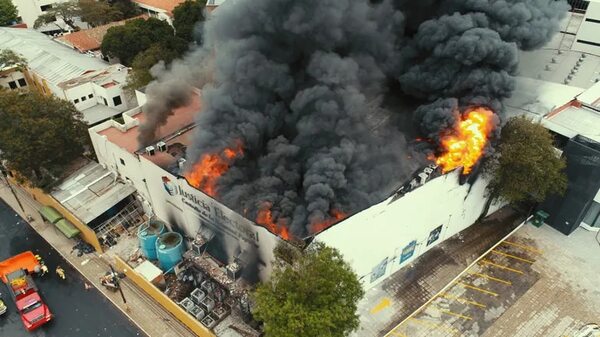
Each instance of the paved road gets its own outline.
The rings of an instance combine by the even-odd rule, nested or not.
[[[41,291],[42,296],[49,306],[55,317],[51,323],[32,333],[26,331],[21,322],[4,284],[0,284],[0,291],[8,308],[8,312],[0,318],[0,336],[13,337],[37,336],[42,337],[76,337],[111,336],[116,337],[145,336],[133,324],[95,289],[85,290],[82,276],[76,271],[40,236],[4,202],[0,199],[0,261],[18,253],[29,250],[41,255],[50,269],[50,273],[42,278],[36,278],[35,280]],[[59,264],[66,270],[68,280],[64,281],[55,276],[54,271]]]

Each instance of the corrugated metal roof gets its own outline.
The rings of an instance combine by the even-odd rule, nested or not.
[[[27,29],[5,28],[0,28],[0,49],[9,49],[22,55],[28,62],[29,68],[47,81],[55,85],[81,75],[87,71],[102,69],[108,66],[108,64],[96,58],[84,55],[54,41],[46,35],[35,31]]]

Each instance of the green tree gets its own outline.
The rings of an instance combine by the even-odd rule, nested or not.
[[[174,8],[173,13],[174,21],[173,19],[173,24],[177,36],[189,42],[194,41],[194,28],[197,23],[205,20],[203,12],[206,4],[206,0],[187,0]]]
[[[80,16],[80,10],[78,2],[74,0],[66,2],[52,4],[52,8],[48,9],[45,13],[39,16],[34,23],[34,28],[38,28],[46,24],[54,23],[59,18],[61,19],[74,30],[79,30],[79,28],[75,25],[74,20],[75,18]]]
[[[9,49],[0,50],[0,69],[3,68],[15,66],[20,70],[23,70],[27,65],[27,61],[19,54]]]
[[[487,207],[492,200],[499,199],[515,204],[527,202],[542,202],[550,195],[564,193],[567,184],[567,180],[564,170],[566,166],[565,160],[559,157],[553,145],[553,138],[549,131],[540,124],[534,123],[523,116],[510,119],[502,129],[500,142],[497,148],[497,154],[488,160],[485,166],[485,170],[491,181],[488,187],[489,201]]]
[[[94,27],[102,25],[121,19],[124,15],[118,9],[112,6],[107,2],[103,1],[89,0],[79,0],[79,7],[81,20],[87,23],[91,26]]]
[[[152,46],[136,55],[132,62],[131,68],[132,68],[128,78],[126,88],[132,90],[138,89],[146,85],[154,79],[150,72],[150,68],[160,61],[164,61],[167,65],[169,63],[179,55],[176,52],[161,44],[153,44]]]
[[[11,0],[0,0],[0,26],[5,26],[10,25],[18,19],[18,13],[17,9],[14,5]]]
[[[136,5],[130,0],[108,0],[111,6],[117,10],[122,13],[121,19],[125,19],[140,15],[141,13],[140,8]]]
[[[15,91],[0,91],[0,150],[2,159],[7,161],[7,167],[18,172],[21,177],[25,178],[35,186],[44,188],[55,181],[55,177],[59,177],[67,166],[75,159],[81,156],[89,141],[87,126],[83,121],[81,115],[70,102],[51,96],[45,96],[35,92]]]
[[[356,313],[357,303],[363,296],[364,292],[356,275],[344,260],[338,251],[322,244],[316,243],[301,254],[291,254],[286,250],[279,251],[278,256],[279,262],[275,264],[271,280],[258,286],[254,294],[256,305],[253,315],[264,323],[266,337],[344,337],[359,326],[359,318]]]
[[[146,50],[155,44],[160,44],[171,49],[179,55],[187,48],[186,41],[174,36],[173,28],[167,23],[158,19],[150,18],[146,20],[142,19],[136,19],[128,21],[125,25],[109,28],[107,33],[104,37],[101,46],[102,53],[107,56],[120,58],[119,59],[123,65],[131,66],[134,58],[141,52]]]

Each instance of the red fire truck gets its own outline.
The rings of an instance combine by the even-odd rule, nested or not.
[[[37,288],[30,274],[39,271],[40,265],[34,254],[30,251],[13,256],[6,260],[0,262],[0,278],[6,285],[10,294],[14,301],[19,312],[22,322],[27,330],[31,331],[52,320],[52,315],[46,304],[42,301]]]
[[[19,312],[22,322],[27,330],[31,331],[52,320],[52,315],[47,305],[42,301],[37,288],[30,275],[24,269],[20,269],[6,275],[7,282],[7,286]]]

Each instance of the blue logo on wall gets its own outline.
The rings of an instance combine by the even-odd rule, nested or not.
[[[175,185],[168,177],[164,176],[162,178],[164,188],[167,192],[169,195],[174,196],[177,194],[177,189]]]
[[[401,264],[405,261],[411,258],[413,255],[414,254],[417,242],[414,240],[413,239],[407,246],[406,245],[402,251],[399,264],[400,263]]]

